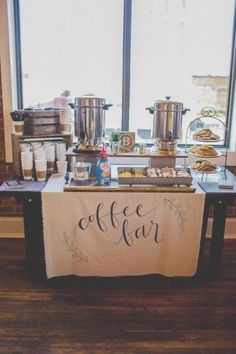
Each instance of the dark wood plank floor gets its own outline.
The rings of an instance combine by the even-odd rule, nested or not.
[[[202,273],[202,277],[190,281],[186,279],[168,279],[156,276],[111,278],[89,278],[69,277],[46,280],[30,280],[25,269],[23,240],[14,240],[0,239],[0,353],[8,354],[35,353],[45,354],[98,353],[134,353],[203,354],[210,353],[227,354],[236,353],[236,240],[227,240],[225,244],[224,259],[221,279],[209,283]]]

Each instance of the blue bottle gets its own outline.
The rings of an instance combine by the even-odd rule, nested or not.
[[[110,165],[107,156],[107,149],[106,144],[103,143],[102,149],[100,154],[100,158],[96,166],[96,180],[99,185],[109,185],[111,180],[111,174]]]

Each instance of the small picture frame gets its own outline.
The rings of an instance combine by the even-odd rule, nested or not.
[[[123,152],[128,152],[133,151],[135,144],[135,132],[121,132],[120,135],[120,151]]]

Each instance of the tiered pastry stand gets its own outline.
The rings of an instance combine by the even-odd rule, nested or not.
[[[228,147],[227,144],[227,138],[228,134],[226,125],[220,118],[216,116],[216,110],[211,107],[204,107],[201,111],[201,115],[190,122],[188,126],[186,131],[185,146],[185,152],[189,154],[189,155],[193,155],[197,158],[206,159],[215,159],[221,156],[225,159],[222,167],[217,166],[214,171],[200,171],[192,169],[192,172],[201,174],[203,180],[203,176],[209,174],[217,173],[221,171],[226,172],[227,156]],[[205,140],[207,139],[197,139],[193,137],[194,133],[198,133],[194,129],[190,129],[195,126],[197,122],[200,118],[205,126],[205,121],[210,118],[212,121],[214,120],[222,125],[224,133],[224,137],[220,138],[216,140],[211,139]],[[216,146],[217,155],[213,156],[204,155],[196,154],[189,152],[190,146],[189,142],[190,136],[190,131],[193,131],[192,138],[193,141],[196,142],[196,145],[212,145],[215,149],[215,143],[222,142],[224,141],[224,145],[222,147],[222,152],[217,150]],[[198,129],[204,129],[204,126]],[[191,145],[192,147],[192,142]]]

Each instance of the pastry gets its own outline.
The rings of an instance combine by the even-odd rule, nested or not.
[[[132,177],[132,173],[129,171],[120,171],[118,175],[120,176],[118,177]]]
[[[158,176],[155,168],[148,168],[147,171],[147,176],[150,177],[157,177]]]
[[[192,154],[196,154],[196,149],[199,147],[197,145],[193,145],[189,150],[189,152],[194,153]]]
[[[186,171],[180,170],[178,170],[176,171],[177,177],[190,177],[190,174]]]
[[[217,170],[217,165],[207,160],[202,159],[198,159],[198,160],[191,164],[191,168],[195,171],[199,171],[204,172],[202,171],[208,172],[212,172]]]
[[[205,128],[200,130],[194,134],[193,133],[193,138],[196,140],[213,141],[219,140],[220,138],[220,136],[219,135],[214,133],[211,129],[207,128]]]
[[[147,171],[147,176],[150,177],[161,177],[165,178],[176,177],[190,177],[190,175],[187,171],[181,170],[176,169],[171,167],[165,167],[161,168],[148,168]]]
[[[196,146],[192,146],[189,151],[194,154],[202,156],[211,156],[213,157],[218,155],[218,153],[216,149],[213,146],[209,145],[204,145],[198,146],[194,145]]]

